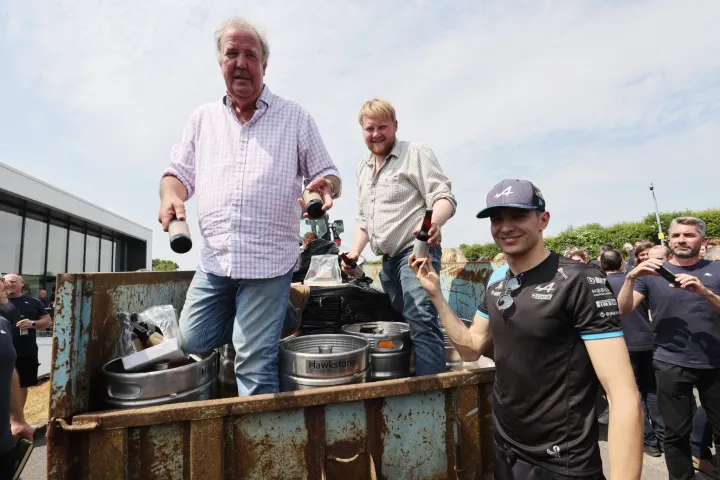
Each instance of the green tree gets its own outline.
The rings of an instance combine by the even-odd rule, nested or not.
[[[644,239],[653,241],[657,238],[658,232],[655,214],[651,213],[638,222],[619,223],[606,227],[593,223],[577,227],[570,226],[565,230],[553,237],[545,237],[545,244],[548,249],[561,254],[568,248],[588,248],[592,257],[598,256],[599,246],[607,242],[620,250],[625,243],[633,243],[638,240]],[[666,212],[660,214],[663,231],[667,234],[668,228],[672,219],[681,216],[691,216],[699,218],[706,222],[708,238],[720,237],[720,209],[709,209],[702,211],[686,211]],[[459,248],[469,261],[486,260],[492,259],[500,250],[495,243],[469,245],[461,244]]]
[[[177,271],[179,267],[176,263],[170,260],[160,259],[152,259],[152,271]]]

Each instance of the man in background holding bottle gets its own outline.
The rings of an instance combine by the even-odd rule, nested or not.
[[[384,291],[389,295],[394,309],[403,315],[409,324],[415,356],[416,374],[420,376],[445,372],[445,362],[443,336],[439,326],[437,312],[425,291],[408,265],[408,259],[412,253],[416,234],[420,232],[426,210],[433,210],[430,225],[426,232],[430,258],[435,268],[440,271],[441,249],[441,228],[455,213],[456,201],[451,191],[451,183],[442,170],[432,150],[421,143],[396,140],[398,124],[393,106],[387,100],[375,99],[364,103],[359,115],[365,142],[371,153],[360,162],[356,173],[357,183],[358,211],[351,250],[347,257],[355,261],[369,242],[374,253],[384,258],[380,277]],[[351,273],[351,268],[343,261],[343,269]]]
[[[235,17],[226,22],[215,33],[216,51],[227,92],[219,101],[199,107],[191,116],[179,143],[172,150],[170,167],[163,173],[160,187],[161,205],[159,217],[165,231],[173,219],[185,220],[185,201],[195,194],[203,245],[200,263],[188,291],[180,320],[183,350],[188,353],[203,353],[232,341],[236,351],[235,371],[239,396],[278,392],[278,346],[288,303],[277,300],[289,298],[293,269],[298,259],[298,235],[302,209],[297,200],[301,196],[303,176],[312,179],[306,189],[319,191],[326,211],[340,194],[339,174],[325,147],[313,118],[299,105],[273,94],[263,82],[269,55],[268,41],[251,23]]]

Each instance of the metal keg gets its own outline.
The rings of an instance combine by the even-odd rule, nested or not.
[[[123,367],[121,358],[114,359],[103,366],[103,373],[106,384],[106,388],[104,401],[107,407],[114,408],[137,408],[183,402],[212,399],[216,397],[217,383],[217,355],[214,351],[203,356],[200,362],[192,360],[185,364],[173,367],[172,364],[160,364],[158,368],[152,366],[143,372],[127,372]]]
[[[455,367],[462,366],[464,362],[447,334],[444,328],[441,323],[441,330],[443,334],[444,340],[445,353],[446,367],[449,370]],[[472,320],[461,319],[464,324],[468,329],[472,324]]]
[[[369,372],[369,344],[367,340],[355,336],[336,334],[324,334],[295,337],[286,340],[280,343],[280,385],[281,391],[300,390],[366,382]]]
[[[401,378],[410,376],[410,365],[412,350],[412,345],[410,339],[410,328],[408,324],[399,322],[369,322],[367,323],[350,324],[342,327],[342,332],[367,340],[370,346],[370,362],[371,370],[370,379],[374,381]]]

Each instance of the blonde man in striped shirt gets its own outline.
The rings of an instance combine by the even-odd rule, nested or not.
[[[451,182],[443,172],[433,151],[421,143],[401,141],[396,138],[398,124],[393,106],[387,100],[376,99],[366,102],[358,115],[364,138],[370,154],[360,162],[357,171],[357,187],[358,209],[350,258],[355,260],[369,243],[374,254],[383,256],[381,280],[384,291],[389,295],[394,309],[409,322],[415,355],[417,376],[445,372],[444,344],[436,310],[425,291],[408,265],[415,234],[420,228],[426,209],[433,209],[429,243],[431,259],[436,270],[440,271],[441,251],[441,228],[455,213],[456,201],[451,191]],[[347,265],[342,265],[346,271],[351,272]]]

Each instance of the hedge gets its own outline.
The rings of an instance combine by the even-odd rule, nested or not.
[[[656,217],[654,213],[647,215],[641,222],[620,223],[606,227],[596,223],[589,224],[576,228],[571,226],[556,236],[545,238],[545,245],[549,250],[562,254],[566,249],[575,247],[588,249],[593,257],[597,257],[600,245],[607,243],[619,249],[626,243],[633,243],[638,240],[645,239],[653,241],[657,238],[657,228]],[[666,231],[672,219],[681,216],[691,216],[700,218],[706,222],[708,238],[720,237],[720,209],[709,209],[702,211],[685,211],[661,213],[661,224]],[[502,250],[494,243],[482,244],[475,244],[471,245],[461,244],[459,248],[469,261],[492,258]]]

